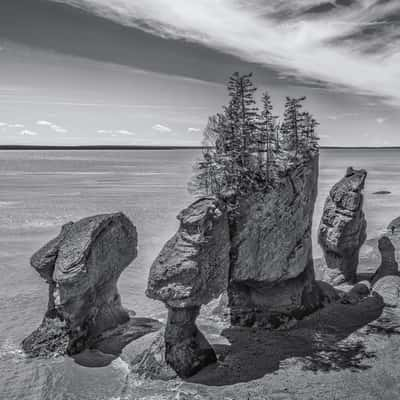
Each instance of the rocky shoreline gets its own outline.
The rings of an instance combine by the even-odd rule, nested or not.
[[[333,187],[326,202],[319,230],[319,241],[326,259],[314,265],[310,236],[318,176],[318,153],[288,171],[273,192],[256,194],[240,199],[238,211],[233,219],[225,201],[212,196],[200,198],[179,214],[180,226],[175,235],[167,242],[150,269],[146,296],[164,303],[169,313],[164,324],[148,318],[138,318],[123,308],[116,284],[121,273],[137,256],[137,234],[134,225],[121,213],[96,216],[65,225],[58,236],[32,256],[31,265],[49,285],[49,305],[41,326],[23,341],[23,350],[32,357],[45,357],[68,354],[78,357],[84,350],[96,348],[116,357],[132,346],[141,336],[145,343],[140,353],[131,359],[132,375],[158,380],[178,380],[215,386],[223,386],[258,379],[279,368],[279,361],[290,357],[314,357],[357,334],[390,334],[400,332],[400,275],[397,262],[400,240],[395,232],[400,227],[397,220],[389,224],[387,233],[374,242],[379,254],[371,258],[382,261],[368,277],[358,267],[360,249],[366,239],[366,221],[363,211],[363,190],[367,174],[364,170],[347,169],[343,179]],[[211,337],[208,328],[215,332]]]

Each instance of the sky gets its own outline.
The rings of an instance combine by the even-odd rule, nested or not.
[[[319,132],[322,146],[400,146],[400,0],[196,0],[0,0],[0,144],[77,145],[199,145],[208,116],[220,111],[227,100],[226,83],[232,72],[253,73],[259,96],[266,90],[271,94],[277,115],[281,113],[285,96],[307,96],[306,106],[320,122]]]

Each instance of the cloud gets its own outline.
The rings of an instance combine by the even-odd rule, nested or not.
[[[188,132],[191,133],[196,133],[201,132],[201,129],[197,128],[194,128],[190,127],[189,129],[188,127]]]
[[[386,120],[386,118],[378,117],[380,118],[376,118],[376,122],[379,124],[384,124]]]
[[[136,135],[135,133],[127,130],[120,130],[116,131],[116,132],[122,135],[132,136]]]
[[[67,133],[68,131],[68,130],[58,125],[57,125],[45,120],[40,120],[35,123],[40,126],[44,126],[48,127],[52,130],[57,133]]]
[[[205,0],[199,1],[177,0],[53,0],[82,8],[123,25],[135,27],[166,38],[182,39],[197,43],[237,56],[244,60],[274,67],[277,71],[302,78],[321,81],[336,89],[343,89],[358,93],[384,97],[388,102],[400,105],[400,82],[398,68],[400,61],[400,40],[396,19],[400,14],[400,2],[396,0],[362,0],[338,3],[331,1],[321,8],[321,0]]]
[[[160,124],[157,124],[153,126],[152,129],[159,132],[164,133],[169,133],[173,131],[168,127]]]
[[[115,130],[101,129],[96,131],[98,132],[96,133],[111,135],[112,137],[116,137],[120,135],[130,136],[134,136],[137,134],[135,133],[125,129]]]
[[[327,118],[334,121],[346,118],[350,118],[359,116],[359,114],[357,113],[342,113],[344,114],[333,115],[329,115]]]
[[[25,125],[21,124],[15,123],[17,124],[7,124],[6,126],[9,128],[24,128],[24,126]]]
[[[19,134],[23,136],[37,136],[38,134],[39,133],[29,130],[24,130],[19,133]]]

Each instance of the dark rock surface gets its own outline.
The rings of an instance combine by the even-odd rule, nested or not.
[[[400,333],[400,276],[387,275],[377,280],[372,289],[374,293],[382,298],[384,303],[384,308],[380,317],[368,325],[378,330],[390,333]]]
[[[396,260],[396,253],[395,255],[396,250],[391,240],[386,236],[384,236],[379,239],[378,244],[378,248],[381,255],[381,263],[378,269],[372,278],[371,282],[373,286],[377,281],[385,276],[390,275],[399,275],[399,271],[398,264]]]
[[[317,308],[320,304],[319,294],[315,284],[312,253],[311,230],[312,220],[318,185],[318,155],[290,171],[281,180],[276,190],[263,194],[259,193],[244,199],[240,203],[238,215],[231,227],[232,246],[230,283],[228,292],[232,324],[242,326],[261,326],[274,327],[292,317],[300,317]]]
[[[128,312],[122,306],[116,284],[121,273],[137,255],[137,236],[136,229],[127,217],[121,213],[116,214],[98,215],[65,225],[58,236],[33,255],[30,263],[46,281],[49,285],[49,298],[48,309],[40,327],[22,342],[24,350],[31,355],[71,354],[75,354],[88,347],[103,333],[129,321]]]
[[[168,309],[168,317],[164,333],[165,347],[165,362],[173,368],[180,376],[185,377],[191,376],[205,366],[216,361],[215,352],[198,329],[195,322],[201,307],[217,297],[226,290],[228,281],[230,244],[227,212],[224,204],[213,197],[200,198],[177,216],[181,224],[179,229],[172,239],[168,241],[151,267],[146,294],[151,298],[159,300],[165,303]],[[146,365],[154,365],[155,355],[149,353],[141,362]],[[167,367],[160,366],[152,370],[163,371],[168,370]],[[154,344],[153,349],[159,349],[160,345]]]
[[[366,239],[366,222],[363,210],[363,195],[362,193],[367,175],[366,170],[355,170],[350,167],[347,171],[345,177],[333,186],[326,201],[319,229],[318,240],[323,250],[327,266],[325,279],[336,285],[346,281],[355,282],[360,248]]]

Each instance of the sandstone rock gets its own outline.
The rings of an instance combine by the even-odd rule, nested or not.
[[[394,245],[391,241],[387,236],[383,236],[383,237],[379,239],[378,246],[379,251],[381,255],[381,263],[378,269],[374,275],[371,280],[372,286],[378,281],[385,276],[390,275],[394,276],[399,275],[398,263],[396,262],[395,249]]]
[[[313,310],[320,305],[318,290],[315,284],[312,253],[311,229],[314,206],[317,194],[318,178],[318,155],[310,160],[291,170],[282,178],[276,189],[266,193],[258,193],[240,200],[238,214],[231,226],[232,249],[231,254],[231,269],[229,289],[229,304],[231,308],[231,320],[234,325],[249,326],[255,325],[272,326],[280,325],[280,321],[292,316],[299,317]]]
[[[363,197],[362,192],[367,174],[366,170],[355,170],[350,167],[347,171],[345,177],[333,186],[327,199],[325,205],[319,229],[318,241],[324,252],[325,259],[327,264],[327,274],[330,281],[339,284],[345,281],[355,282],[360,248],[366,239],[366,220],[362,209],[363,203]]]
[[[200,199],[181,212],[178,217],[180,224],[179,230],[172,239],[168,241],[151,267],[148,281],[147,296],[164,302],[168,309],[168,317],[164,335],[165,345],[165,360],[180,376],[185,377],[191,376],[205,366],[216,361],[215,353],[195,324],[201,305],[208,303],[226,290],[228,281],[230,244],[228,220],[226,209],[223,203],[212,197],[206,197]],[[146,358],[151,359],[151,355]]]
[[[400,276],[396,275],[386,275],[378,280],[373,286],[373,293],[382,297],[384,302],[384,308],[380,317],[376,320],[370,323],[369,325],[376,329],[385,331],[389,333],[393,332],[400,333]]]
[[[371,286],[370,282],[366,281],[356,283],[347,293],[345,293],[341,300],[341,303],[346,304],[357,304],[363,299],[369,296],[371,292]]]
[[[166,332],[162,329],[157,335],[155,339],[147,350],[142,353],[136,363],[131,370],[144,378],[158,379],[167,381],[176,378],[178,375],[166,361],[166,345],[164,337]]]
[[[316,285],[319,291],[320,295],[320,299],[321,305],[326,306],[330,304],[336,303],[340,298],[340,296],[338,292],[333,286],[326,282],[322,281],[316,281]]]
[[[120,297],[116,286],[119,276],[137,255],[137,230],[123,213],[100,215],[83,219],[75,223],[69,223],[63,227],[59,236],[48,243],[32,257],[31,264],[49,284],[49,303],[47,312],[42,325],[23,342],[23,349],[32,355],[43,355],[55,353],[77,353],[86,347],[102,333],[128,321],[129,317],[128,312],[122,307]]]
[[[165,245],[157,258],[151,266],[146,293],[148,297],[161,301],[174,308],[182,308],[203,305],[217,297],[226,289],[229,272],[229,259],[230,245],[227,215],[224,204],[211,197],[206,197],[195,202],[178,215],[180,226],[178,232]]]

